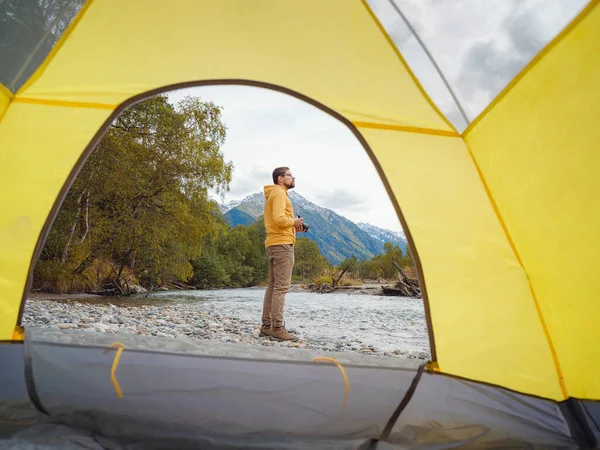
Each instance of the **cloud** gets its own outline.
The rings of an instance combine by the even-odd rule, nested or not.
[[[483,0],[393,0],[416,30],[445,76],[472,121],[489,103],[549,41],[561,31],[577,14],[587,4],[588,0]],[[423,50],[404,24],[387,0],[367,0],[425,89],[442,111],[459,130],[465,128],[452,98]]]
[[[291,96],[261,88],[242,86],[215,86],[189,89],[171,93],[170,98],[173,102],[187,94],[195,95],[223,107],[223,120],[228,129],[226,142],[222,149],[226,159],[233,161],[234,169],[232,183],[224,201],[239,200],[250,194],[261,191],[263,186],[271,183],[271,171],[278,166],[289,166],[296,177],[296,189],[298,193],[321,206],[327,207],[355,222],[361,221],[396,231],[402,230],[396,213],[379,176],[367,154],[355,137],[342,123],[320,110]],[[533,56],[569,22],[585,4],[587,0],[452,0],[395,0],[419,34],[452,86],[471,119],[475,118]],[[419,80],[434,101],[459,130],[465,126],[457,107],[423,50],[387,0],[368,0]]]
[[[255,166],[251,168],[246,167],[234,168],[229,196],[235,198],[241,198],[251,193],[262,191],[263,186],[271,183],[271,175],[272,171],[262,167]]]
[[[506,85],[519,71],[523,67],[525,59],[523,55],[517,52],[515,48],[502,51],[494,40],[487,40],[473,45],[465,56],[460,74],[457,80],[457,87],[461,93],[461,97],[471,103],[482,104],[484,101],[477,101],[479,94],[483,93],[487,102],[503,89]],[[472,104],[470,110],[479,109],[479,104],[474,109]]]
[[[363,211],[368,208],[366,203],[366,199],[364,195],[354,190],[342,189],[337,188],[332,190],[323,190],[317,191],[316,195],[318,204],[320,206],[335,210],[348,210]]]
[[[509,37],[513,48],[520,57],[528,61],[531,60],[544,45],[543,33],[541,29],[541,25],[534,14],[530,11],[526,11],[509,17],[504,21],[503,26]]]
[[[230,190],[222,201],[240,200],[250,194],[262,191],[264,185],[272,183],[271,176],[273,168],[284,165],[290,167],[296,178],[296,191],[309,200],[321,206],[330,208],[353,221],[361,221],[397,231],[402,230],[392,205],[376,170],[362,145],[345,125],[322,111],[293,97],[267,90],[242,86],[219,86],[195,88],[171,94],[171,102],[185,95],[194,95],[223,107],[223,120],[228,129],[226,141],[222,149],[225,158],[233,162],[234,169]]]

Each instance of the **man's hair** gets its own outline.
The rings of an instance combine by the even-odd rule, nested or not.
[[[278,178],[279,176],[283,176],[287,173],[286,172],[290,170],[289,167],[279,167],[274,170],[272,175],[273,181],[274,184],[278,184]]]

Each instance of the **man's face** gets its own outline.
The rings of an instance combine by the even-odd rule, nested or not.
[[[282,175],[283,183],[287,189],[291,189],[295,187],[295,178],[292,174],[292,173],[288,171],[283,177]]]

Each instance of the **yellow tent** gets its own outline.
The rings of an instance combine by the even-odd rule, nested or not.
[[[443,374],[565,404],[568,399],[600,401],[600,359],[595,348],[600,340],[600,246],[596,237],[600,226],[599,180],[600,166],[600,11],[595,0],[534,59],[463,133],[457,132],[430,99],[364,0],[248,1],[231,0],[162,2],[133,0],[87,0],[42,63],[27,59],[30,71],[16,73],[0,89],[0,341],[21,343],[20,315],[37,257],[62,201],[82,165],[107,126],[126,106],[160,92],[190,86],[229,84],[260,86],[290,94],[321,108],[349,126],[373,160],[403,223],[424,291],[432,354],[427,374]]]

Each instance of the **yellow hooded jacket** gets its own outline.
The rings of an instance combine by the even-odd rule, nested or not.
[[[296,232],[294,226],[294,216],[292,204],[288,197],[286,189],[279,185],[266,185],[264,189],[265,198],[264,215],[265,228],[267,233],[267,237],[265,243],[265,247],[277,245],[294,244],[296,239]]]

